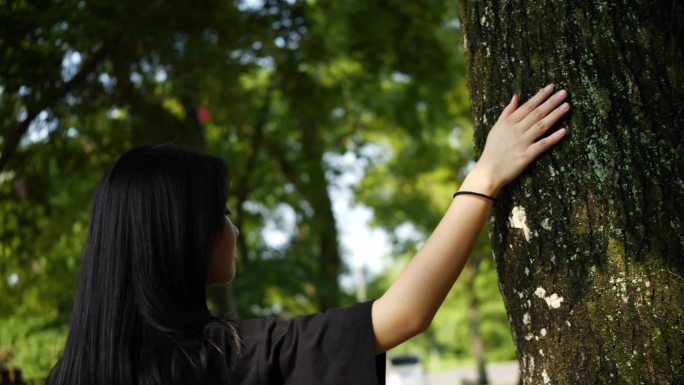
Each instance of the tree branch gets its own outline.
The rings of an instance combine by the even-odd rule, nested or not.
[[[50,106],[70,92],[79,87],[84,83],[87,77],[102,61],[107,56],[103,46],[90,55],[90,57],[84,64],[76,75],[68,81],[55,89],[51,92],[46,93],[45,98],[39,103],[28,110],[26,118],[20,122],[12,133],[7,138],[0,154],[0,173],[4,168],[10,159],[16,152],[18,146],[22,138],[27,132],[30,125],[39,113]]]

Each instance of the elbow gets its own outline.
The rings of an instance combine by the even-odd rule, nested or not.
[[[426,318],[419,323],[416,333],[416,335],[421,334],[426,331],[430,326],[432,322],[432,317],[427,317],[429,318]]]
[[[407,323],[408,328],[407,333],[412,337],[416,336],[424,332],[428,329],[432,322],[432,317],[427,316],[425,317],[415,317],[414,322]]]
[[[428,313],[422,314],[414,309],[409,311],[408,307],[402,306],[388,306],[388,302],[384,301],[382,297],[373,304],[372,313],[373,330],[376,344],[376,352],[384,352],[426,331],[431,324],[434,313]]]

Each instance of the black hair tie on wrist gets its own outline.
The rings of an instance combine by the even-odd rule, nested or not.
[[[455,193],[454,193],[452,198],[455,198],[457,195],[462,194],[466,194],[473,195],[485,198],[490,200],[494,203],[496,202],[496,198],[483,194],[475,192],[467,191],[459,191]]]

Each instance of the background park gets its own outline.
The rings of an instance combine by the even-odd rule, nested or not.
[[[548,82],[568,91],[573,110],[557,126],[568,127],[569,136],[502,191],[468,264],[428,331],[388,353],[418,353],[429,372],[517,360],[524,384],[684,384],[684,141],[684,7],[680,2],[544,1],[341,0],[51,1],[0,0],[0,369],[21,369],[24,379],[40,384],[63,350],[89,218],[90,203],[97,181],[118,156],[134,146],[169,140],[222,156],[230,164],[232,220],[240,230],[238,277],[230,286],[210,289],[210,306],[215,313],[240,317],[290,317],[379,297],[434,228],[484,145],[487,133],[514,93],[526,100]]]

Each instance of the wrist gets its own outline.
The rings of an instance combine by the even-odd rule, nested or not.
[[[477,163],[474,168],[470,171],[459,188],[459,191],[472,191],[484,194],[493,197],[497,196],[502,186],[496,180],[489,171],[482,167],[478,167]]]

